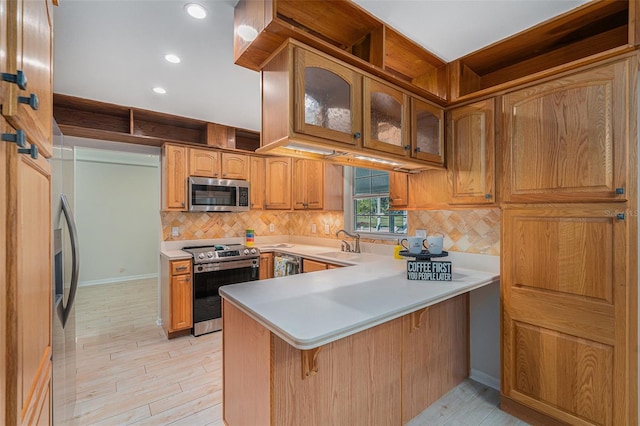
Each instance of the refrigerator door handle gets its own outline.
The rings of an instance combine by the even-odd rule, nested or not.
[[[65,194],[61,194],[61,200],[62,208],[69,232],[71,245],[72,264],[70,290],[68,299],[66,305],[62,309],[62,315],[61,320],[63,328],[65,327],[75,299],[78,284],[79,266],[79,247],[76,227],[72,212]],[[64,299],[59,306],[63,305]]]

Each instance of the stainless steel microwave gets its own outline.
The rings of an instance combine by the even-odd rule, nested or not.
[[[217,179],[201,177],[189,177],[188,184],[188,191],[189,211],[231,212],[245,211],[249,211],[249,205],[250,201],[249,196],[250,185],[248,181],[225,179]]]

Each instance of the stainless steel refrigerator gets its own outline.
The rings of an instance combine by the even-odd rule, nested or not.
[[[73,418],[76,399],[76,323],[74,302],[77,290],[79,267],[79,251],[77,233],[72,210],[74,199],[74,152],[72,148],[64,145],[64,138],[54,120],[53,125],[53,155],[50,161],[52,168],[52,203],[53,255],[53,295],[52,344],[53,352],[52,395],[53,425],[65,425]]]

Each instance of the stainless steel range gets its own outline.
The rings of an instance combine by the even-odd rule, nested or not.
[[[221,286],[257,280],[259,276],[259,261],[260,251],[256,248],[250,248],[240,244],[186,247],[182,250],[193,254],[193,318],[194,322],[193,335],[197,336],[222,329],[221,298],[218,291]]]

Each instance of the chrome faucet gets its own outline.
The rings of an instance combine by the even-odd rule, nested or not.
[[[336,236],[337,238],[342,231],[345,235],[355,239],[355,247],[353,250],[351,247],[345,240],[342,240],[341,251],[360,253],[360,234],[356,233],[352,234],[343,229],[341,229],[336,232]]]

